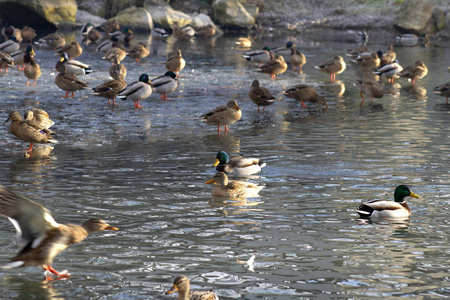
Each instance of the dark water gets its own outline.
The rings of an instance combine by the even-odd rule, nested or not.
[[[42,271],[35,268],[0,270],[2,299],[175,299],[164,294],[177,274],[189,275],[193,289],[215,290],[222,299],[231,299],[428,298],[450,297],[448,236],[449,178],[449,109],[444,98],[432,93],[432,88],[449,80],[449,44],[426,47],[399,47],[395,49],[401,64],[406,67],[421,57],[431,72],[414,87],[404,79],[396,80],[397,95],[388,95],[360,108],[359,91],[352,84],[364,75],[359,68],[349,63],[346,71],[330,84],[328,75],[315,70],[313,66],[344,53],[354,45],[351,35],[342,36],[305,34],[296,37],[262,36],[254,41],[253,48],[282,45],[292,38],[308,59],[303,75],[290,70],[273,80],[257,72],[255,66],[241,58],[242,51],[234,47],[235,37],[220,37],[213,41],[198,40],[192,43],[170,40],[160,43],[145,36],[134,37],[133,44],[140,40],[151,43],[152,55],[138,64],[128,57],[123,62],[128,69],[127,83],[134,81],[144,72],[154,77],[164,74],[164,60],[180,47],[188,64],[180,74],[181,87],[164,103],[157,94],[140,103],[145,108],[135,109],[132,102],[122,101],[113,109],[105,99],[91,96],[88,91],[75,92],[75,99],[61,99],[65,93],[54,84],[56,57],[50,49],[36,49],[38,62],[44,71],[36,87],[27,87],[25,76],[16,69],[0,75],[0,115],[6,119],[9,111],[37,107],[48,111],[54,121],[59,143],[52,149],[37,146],[31,158],[26,158],[21,150],[28,146],[14,137],[4,124],[0,152],[0,181],[50,209],[57,221],[78,223],[88,217],[98,216],[119,227],[120,231],[94,234],[81,244],[74,245],[57,257],[53,265],[57,270],[68,269],[73,276],[68,280],[43,283]],[[204,184],[216,172],[211,166],[219,149],[234,155],[263,158],[268,163],[261,173],[248,180],[267,186],[261,192],[261,197],[238,201],[211,197],[211,186]],[[394,187],[404,183],[422,198],[409,200],[413,217],[405,222],[380,221],[364,223],[358,221],[355,209],[361,201],[392,197]],[[217,134],[215,127],[199,122],[198,116],[235,98],[243,110],[243,119],[230,127],[232,132]],[[327,99],[330,108],[326,111],[314,104],[303,110],[297,102],[279,95],[282,89],[299,83],[311,84]],[[247,97],[248,89],[255,78],[280,99],[261,114]],[[84,77],[94,87],[108,78],[109,62],[102,61],[100,54],[87,47],[79,60],[91,64],[96,72]],[[7,219],[1,218],[0,261],[5,262],[18,251],[14,230]],[[367,44],[371,50],[385,50],[395,37],[380,34]],[[256,254],[254,272],[249,271],[235,260],[246,260]]]

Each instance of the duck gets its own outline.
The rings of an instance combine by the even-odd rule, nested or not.
[[[364,53],[369,53],[367,47],[364,45],[358,45],[352,48],[347,51],[346,56],[348,56],[352,58],[352,59],[356,59],[358,56]]]
[[[111,105],[116,105],[115,99],[120,92],[124,90],[127,86],[127,83],[122,79],[124,78],[118,78],[122,80],[111,79],[113,80],[108,80],[97,86],[92,89],[92,94],[96,96],[103,97],[108,99],[108,104]],[[111,100],[112,98],[112,102],[111,104]]]
[[[15,36],[10,36],[9,39],[4,42],[0,44],[0,51],[10,54],[19,50],[20,49],[20,45]]]
[[[147,47],[144,43],[139,43],[139,44],[130,49],[126,52],[128,56],[136,60],[135,61],[135,62],[139,62],[140,59],[147,57],[150,53]]]
[[[10,128],[10,132],[21,140],[25,142],[29,142],[30,144],[29,148],[24,150],[24,151],[28,152],[32,151],[34,143],[59,143],[51,135],[51,131],[39,125],[31,120],[23,120],[19,112],[17,111],[13,111],[9,113],[8,119],[3,123],[5,124],[11,121]]]
[[[30,120],[34,121],[37,125],[40,128],[49,130],[49,128],[55,124],[51,119],[48,113],[44,110],[36,108],[32,108],[31,110],[27,110],[24,115],[24,120]]]
[[[112,37],[111,39],[103,41],[98,47],[97,45],[96,51],[99,52],[105,53],[108,52],[111,48],[116,47],[120,45],[117,39],[118,38]]]
[[[190,39],[195,36],[196,33],[192,26],[189,24],[181,28],[178,21],[175,21],[172,25],[172,34],[175,38],[180,39]]]
[[[424,77],[428,74],[428,70],[426,66],[423,62],[423,61],[419,59],[419,60],[416,61],[414,65],[409,66],[403,69],[403,71],[398,74],[401,77],[408,78],[412,80],[412,86],[416,85],[415,84],[415,80],[420,79]]]
[[[232,173],[239,176],[246,176],[255,174],[259,173],[266,164],[261,159],[257,158],[251,158],[235,157],[230,160],[228,154],[224,151],[219,151],[216,156],[215,164],[214,162],[213,166],[219,172],[223,172],[227,174],[231,174]]]
[[[27,85],[30,85],[29,79],[34,80],[33,86],[35,86],[38,78],[42,75],[41,69],[39,65],[36,62],[33,55],[29,55],[25,57],[25,61],[26,63],[24,69],[24,73],[27,78]],[[29,62],[28,60],[29,57]]]
[[[284,59],[282,55],[279,55],[275,57],[277,58],[271,60],[263,65],[259,67],[261,71],[261,72],[270,74],[271,78],[271,79],[275,79],[277,74],[278,75],[284,73],[287,69],[287,64]]]
[[[397,36],[396,37],[396,44],[399,44],[403,46],[414,46],[420,43],[420,44],[424,44],[428,43],[429,39],[428,35],[424,33],[419,36],[418,36],[414,34],[404,34]]]
[[[201,116],[200,121],[204,122],[210,125],[218,125],[218,132],[222,131],[219,126],[225,126],[225,132],[229,131],[227,126],[233,124],[241,119],[242,113],[240,108],[235,100],[229,100],[226,105],[222,105],[217,107],[211,111]]]
[[[65,91],[66,91],[66,95],[62,97],[65,98],[69,97],[73,98],[74,96],[74,92],[79,90],[88,89],[90,89],[89,88],[86,82],[77,78],[76,76],[72,75],[66,74],[65,68],[63,65],[59,65],[57,69],[59,73],[58,74],[55,78],[55,84],[61,89]],[[72,92],[71,96],[69,96],[69,92]]]
[[[126,67],[122,64],[120,62],[118,58],[118,56],[116,56],[112,65],[109,70],[109,73],[112,78],[118,80],[120,80],[120,78],[125,79],[126,75],[127,75],[127,71]]]
[[[81,32],[82,36],[87,40],[90,42],[94,43],[100,38],[100,34],[98,30],[94,27],[94,25],[90,23],[87,23],[82,27]]]
[[[161,96],[161,100],[171,100],[165,95],[173,92],[178,88],[179,84],[178,78],[176,74],[175,73],[171,71],[167,71],[163,76],[160,76],[151,80],[153,87],[153,93],[159,93]]]
[[[382,54],[381,50],[376,52],[370,53],[364,53],[360,54],[357,58],[352,61],[355,62],[361,66],[364,67],[364,70],[378,68],[376,67],[380,66]]]
[[[275,98],[266,87],[261,87],[259,82],[258,80],[254,80],[250,89],[248,94],[251,101],[258,106],[258,111],[260,111],[260,106],[262,106],[264,111],[266,106],[267,106],[271,105],[275,103]]]
[[[128,28],[124,28],[123,31],[117,30],[109,33],[110,38],[111,37],[115,37],[119,42],[123,42],[126,46],[128,46],[133,37],[133,32]]]
[[[2,69],[5,68],[5,72],[8,72],[8,68],[14,66],[14,59],[8,53],[1,51],[0,52],[0,72],[2,72]]]
[[[23,40],[21,32],[21,29],[15,28],[15,31],[13,35],[16,39],[16,40],[19,44],[22,43]]]
[[[438,86],[433,89],[433,92],[442,96],[446,97],[446,103],[448,103],[448,99],[450,96],[450,81],[448,82]]]
[[[117,97],[120,99],[125,100],[129,99],[134,101],[134,107],[139,108],[144,107],[139,105],[139,101],[148,98],[152,94],[153,90],[152,83],[146,73],[140,75],[139,80],[127,85],[127,87],[119,93]]]
[[[100,28],[107,32],[108,33],[114,32],[120,30],[120,24],[117,20],[113,19],[112,19],[110,20],[109,20],[100,25]]]
[[[21,36],[23,40],[23,41],[28,42],[31,44],[33,43],[33,39],[37,38],[36,37],[36,33],[34,29],[28,26],[24,26],[21,31]]]
[[[214,292],[210,291],[200,291],[190,292],[190,282],[187,276],[180,275],[175,278],[173,285],[165,294],[172,294],[178,291],[178,300],[219,300],[218,296]]]
[[[400,185],[395,188],[394,194],[394,201],[380,200],[375,200],[363,203],[358,207],[357,212],[361,218],[368,218],[372,217],[375,218],[379,217],[384,218],[406,218],[410,217],[411,213],[410,209],[407,204],[404,198],[409,197],[420,198],[420,196],[414,193],[405,185]]]
[[[8,22],[5,22],[3,27],[2,28],[1,33],[5,40],[8,40],[10,36],[12,36],[15,32],[15,27]]]
[[[398,72],[399,74],[403,69],[403,67],[399,64],[398,60],[394,60],[392,63],[386,64],[377,68],[373,73],[380,76],[381,77],[379,78],[384,77],[388,78],[388,83],[393,83],[395,78],[399,78]]]
[[[367,95],[371,97],[371,103],[373,102],[373,98],[380,98],[384,96],[384,93],[382,87],[378,81],[372,80],[366,79],[368,80],[361,80],[357,81],[354,85],[358,87],[360,91],[360,95],[362,99],[362,103],[361,101],[360,106],[361,107],[365,100],[363,94]]]
[[[394,46],[392,44],[388,46],[388,50],[382,54],[382,55],[380,58],[380,66],[393,63],[396,59],[396,54],[394,50]]]
[[[107,51],[102,59],[104,59],[109,61],[112,63],[114,63],[118,58],[119,62],[123,60],[126,56],[127,54],[125,48],[121,45],[117,44]]]
[[[206,184],[215,183],[211,193],[214,196],[233,197],[240,198],[259,197],[258,192],[265,186],[259,186],[259,185],[247,182],[234,180],[228,180],[228,176],[223,172],[218,172],[212,178],[204,183]]]
[[[256,50],[245,52],[243,56],[247,61],[253,61],[259,63],[259,65],[265,64],[275,57],[274,56],[269,47],[265,47],[261,50]]]
[[[196,33],[194,33],[198,36],[201,36],[205,38],[210,38],[215,35],[216,31],[215,27],[211,24],[207,24],[209,25],[202,26],[196,29]]]
[[[39,45],[47,45],[56,50],[56,49],[65,45],[66,41],[64,35],[61,34],[56,32],[57,33],[52,33],[43,37],[36,42],[35,43]]]
[[[93,71],[90,66],[82,62],[75,60],[69,59],[69,57],[67,53],[63,52],[61,56],[61,58],[57,63],[55,67],[58,71],[61,65],[64,69],[66,75],[70,75],[74,76],[85,75],[92,73]]]
[[[281,47],[271,48],[271,52],[275,55],[273,56],[281,55],[286,58],[290,57],[292,53],[291,50],[295,45],[292,41],[288,41],[286,45],[286,47]]]
[[[13,268],[29,266],[35,266],[43,269],[55,275],[59,278],[70,277],[70,274],[56,271],[52,266],[54,258],[71,245],[82,241],[93,232],[107,230],[118,230],[118,228],[110,226],[107,222],[98,218],[93,218],[86,221],[80,225],[70,224],[61,224],[56,222],[47,208],[21,195],[10,189],[0,185],[0,214],[8,218],[12,223],[21,237],[24,245],[20,252],[8,263],[2,268]],[[47,280],[52,280],[48,275]]]
[[[35,56],[35,53],[31,45],[30,45],[24,50],[19,50],[13,53],[11,53],[11,56],[14,60],[14,64],[18,66],[19,70],[24,70],[25,64],[26,63],[25,60],[29,61],[31,60],[30,56]]]
[[[67,53],[67,54],[69,57],[69,59],[73,59],[81,55],[83,51],[81,45],[76,41],[74,41],[69,44],[57,48],[55,52],[57,53],[55,54],[59,56],[63,53]]]
[[[240,47],[245,48],[250,48],[252,46],[252,42],[251,42],[250,38],[246,37],[239,37],[237,41],[234,43]]]
[[[175,72],[175,73],[178,77],[178,72],[185,68],[186,63],[183,57],[180,49],[178,49],[176,55],[171,57],[167,60],[165,64],[165,68],[169,71]]]
[[[330,81],[334,81],[336,75],[342,73],[346,68],[346,64],[342,57],[340,56],[335,56],[333,60],[328,61],[318,66],[315,66],[315,68],[319,69],[319,70],[330,74]]]
[[[158,24],[154,24],[154,28],[151,31],[151,35],[153,38],[160,39],[164,39],[168,37],[169,37],[170,34],[163,28]]]
[[[299,67],[299,73],[302,73],[302,66],[307,63],[305,55],[298,50],[293,48],[291,48],[291,56],[290,61],[292,65],[294,72],[296,67]]]
[[[308,106],[303,102],[306,101],[313,102],[317,102],[323,105],[328,108],[328,105],[326,101],[322,96],[318,95],[316,91],[313,86],[305,84],[299,84],[291,88],[285,90],[281,93],[283,94],[290,98],[294,99],[301,102],[301,106],[305,108]]]

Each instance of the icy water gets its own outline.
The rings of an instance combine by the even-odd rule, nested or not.
[[[0,74],[0,116],[5,120],[11,110],[24,111],[32,107],[44,109],[51,115],[59,143],[52,149],[40,146],[27,158],[21,150],[29,146],[11,135],[7,125],[3,125],[0,152],[0,181],[50,209],[57,221],[78,223],[91,216],[102,217],[121,231],[95,233],[82,243],[72,246],[56,258],[53,266],[58,270],[68,269],[73,276],[67,280],[43,282],[43,271],[33,267],[0,271],[1,299],[176,299],[175,295],[164,295],[178,274],[190,277],[193,290],[215,290],[221,299],[283,299],[406,298],[415,299],[450,297],[449,268],[449,197],[450,108],[444,98],[434,94],[432,88],[449,80],[450,52],[447,44],[437,44],[426,47],[396,47],[397,56],[404,67],[421,57],[431,71],[414,89],[406,79],[395,80],[396,95],[388,95],[360,107],[359,91],[352,84],[365,74],[348,61],[348,69],[333,82],[313,66],[346,52],[354,43],[352,34],[306,34],[297,36],[265,35],[254,40],[253,49],[283,45],[291,38],[308,59],[303,75],[289,70],[272,81],[267,74],[258,73],[255,65],[242,59],[242,50],[235,48],[235,37],[220,37],[213,41],[198,39],[193,43],[171,40],[158,42],[142,35],[134,37],[132,44],[142,41],[151,44],[151,55],[138,64],[128,57],[122,62],[128,69],[127,82],[135,81],[143,72],[155,77],[165,73],[164,62],[178,48],[182,50],[188,66],[180,73],[180,88],[165,102],[156,94],[141,103],[145,108],[135,109],[131,101],[122,101],[113,109],[105,99],[91,96],[88,91],[75,92],[75,99],[61,99],[65,93],[54,84],[56,57],[51,50],[35,47],[37,59],[44,73],[35,87],[25,86],[25,76],[16,69]],[[218,150],[226,150],[231,156],[260,157],[268,164],[259,175],[241,179],[265,185],[258,198],[236,201],[211,196],[211,186],[204,184],[216,172],[211,166]],[[413,214],[408,221],[359,221],[355,209],[363,200],[392,199],[394,187],[406,183],[421,199],[408,199]],[[242,120],[230,126],[231,132],[218,134],[215,127],[199,122],[198,116],[235,98],[243,110]],[[303,110],[295,100],[280,96],[281,90],[299,83],[312,84],[328,101],[328,111],[314,104]],[[110,65],[89,46],[77,60],[91,64],[95,72],[83,78],[93,87],[107,79]],[[280,100],[259,114],[247,94],[253,79],[258,79]],[[6,218],[1,218],[0,261],[6,263],[18,250],[13,227]],[[386,50],[395,38],[381,34],[368,40],[370,50]],[[253,273],[235,261],[248,259],[256,255]],[[78,34],[68,34],[67,40],[79,39]]]

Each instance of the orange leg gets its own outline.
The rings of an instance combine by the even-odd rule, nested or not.
[[[301,105],[303,108],[307,108],[308,107],[305,103],[304,105],[304,102],[301,100],[300,99]]]
[[[70,91],[66,91],[66,95],[61,97],[66,98],[70,96],[68,96],[69,92]]]
[[[365,100],[363,96],[362,92],[360,92],[360,95],[362,99],[362,103],[361,101],[360,106],[361,108]]]
[[[108,104],[111,105],[112,105],[110,101],[110,99],[108,99]]]
[[[43,266],[43,269],[52,273],[53,274],[57,275],[59,278],[57,279],[65,278],[69,278],[70,276],[70,274],[67,274],[61,273],[55,270],[53,267],[49,266]],[[48,276],[46,278],[47,281],[50,281],[55,280],[52,277]]]
[[[26,86],[30,85],[29,80],[28,78],[26,85],[28,85]]]
[[[112,99],[113,103],[113,106],[116,106],[117,105],[115,101],[115,98]]]
[[[167,98],[166,93],[162,94],[164,95],[164,98],[162,99],[166,100],[170,100],[170,98]]]
[[[139,64],[139,59],[137,58],[136,57],[135,62],[138,62]]]
[[[136,108],[141,108],[144,106],[140,106],[139,103],[140,100],[134,100],[134,104]]]
[[[275,74],[271,74],[271,79],[275,79],[276,78]]]
[[[29,152],[30,150],[31,152],[33,148],[33,144],[31,141],[30,146],[28,149],[24,149],[24,151]]]

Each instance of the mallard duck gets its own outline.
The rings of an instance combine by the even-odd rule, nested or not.
[[[8,40],[10,36],[12,36],[15,32],[15,27],[8,22],[5,22],[4,26],[2,28],[2,32],[1,30],[2,35],[6,41],[7,40]]]
[[[67,74],[65,73],[65,69],[63,65],[59,65],[58,68],[59,73],[55,78],[55,84],[60,88],[65,91],[66,91],[66,95],[62,97],[65,98],[69,97],[69,92],[72,92],[71,98],[75,97],[74,96],[74,91],[85,89],[89,89],[89,88],[86,82],[79,79],[76,76]]]
[[[150,53],[147,47],[144,43],[139,43],[139,44],[130,49],[126,52],[128,56],[136,60],[135,61],[135,62],[139,62],[140,59],[147,57]]]
[[[109,70],[109,73],[112,78],[118,80],[125,79],[126,75],[127,75],[127,71],[126,67],[122,64],[120,62],[118,58],[119,57],[116,57],[113,64],[112,65]]]
[[[261,72],[270,74],[271,78],[275,79],[277,74],[278,75],[284,73],[287,69],[287,64],[284,59],[282,55],[278,55],[276,58],[271,60],[265,64],[259,67],[261,71]]]
[[[286,47],[280,47],[272,48],[271,51],[274,55],[274,56],[281,55],[287,58],[291,56],[291,49],[296,46],[295,45],[292,41],[288,41],[286,45]]]
[[[255,50],[246,52],[243,56],[246,60],[251,61],[253,61],[259,63],[260,65],[269,62],[272,58],[273,60],[274,56],[269,47],[265,47],[261,50]]]
[[[317,93],[313,86],[305,84],[299,84],[282,92],[282,94],[286,95],[287,97],[292,98],[296,100],[301,102],[301,106],[303,107],[307,107],[307,105],[303,103],[306,101],[313,102],[317,102],[327,107],[328,107],[328,105],[323,97],[317,94]]]
[[[24,50],[19,50],[11,54],[11,56],[14,60],[14,64],[18,66],[19,70],[23,70],[25,66],[26,61],[30,62],[29,61],[31,60],[31,56],[35,56],[35,53],[31,45],[30,45]]]
[[[170,71],[175,72],[177,75],[178,77],[178,72],[182,70],[185,67],[186,63],[183,57],[182,56],[181,50],[178,49],[176,55],[168,59],[165,64],[165,68]]]
[[[1,185],[0,186],[0,214],[10,219],[25,245],[18,255],[11,259],[9,263],[3,266],[3,268],[13,268],[29,266],[34,266],[39,267],[60,277],[69,277],[70,275],[66,273],[60,273],[53,268],[52,264],[55,257],[70,245],[83,241],[87,236],[96,231],[109,230],[119,230],[109,225],[103,220],[96,218],[90,219],[81,225],[69,224],[66,225],[57,223],[53,218],[50,211],[41,205]]]
[[[253,45],[252,44],[251,40],[247,37],[239,37],[237,41],[234,43],[240,47],[245,48],[249,48]]]
[[[117,31],[120,29],[120,25],[118,21],[114,19],[110,20],[109,20],[100,25],[100,28],[107,32],[107,33],[111,33],[112,32]]]
[[[110,38],[111,37],[115,37],[119,42],[124,42],[126,46],[130,44],[128,43],[132,40],[133,36],[133,32],[128,28],[124,28],[123,31],[117,30],[109,33]]]
[[[190,283],[189,279],[185,276],[180,275],[175,278],[173,285],[170,290],[167,291],[166,294],[172,294],[178,291],[178,300],[219,300],[218,296],[214,292],[210,291],[200,291],[190,292]]]
[[[396,37],[396,43],[405,46],[414,46],[418,44],[418,43],[422,44],[426,44],[429,40],[429,38],[427,34],[424,33],[419,36],[418,36],[414,34],[403,34]]]
[[[195,36],[195,32],[196,33],[192,26],[189,24],[183,27],[180,27],[178,21],[177,21],[173,23],[172,28],[172,35],[178,39],[190,39]]]
[[[151,80],[153,87],[153,93],[159,93],[161,96],[161,100],[171,100],[165,95],[173,92],[178,88],[179,84],[178,78],[176,74],[172,71],[168,71],[162,76],[155,78]]]
[[[394,201],[380,200],[375,200],[363,203],[358,207],[357,212],[361,218],[377,217],[390,218],[406,218],[410,216],[411,212],[404,198],[410,196],[408,197],[420,198],[418,195],[410,191],[408,187],[404,185],[400,185],[396,187],[394,194]]]
[[[325,63],[314,67],[324,72],[326,72],[330,74],[330,81],[334,81],[335,79],[336,74],[339,74],[343,72],[346,68],[346,64],[342,57],[340,56],[335,56],[334,59],[326,62]]]
[[[44,44],[49,46],[55,49],[55,50],[60,47],[64,46],[66,42],[64,35],[63,35],[59,33],[52,33],[38,40],[36,43],[40,45]]]
[[[169,35],[164,28],[160,27],[159,24],[154,24],[154,28],[151,31],[152,38],[153,37],[157,39],[163,39],[169,37]]]
[[[232,173],[236,175],[246,176],[255,174],[260,172],[262,168],[267,165],[261,159],[257,158],[251,158],[235,157],[230,160],[227,153],[224,151],[219,151],[216,156],[215,164],[214,162],[213,166],[219,172],[223,172],[228,174]]]
[[[196,34],[197,36],[201,36],[205,38],[209,38],[215,35],[216,31],[215,27],[211,24],[210,24],[203,26],[196,29]]]
[[[434,88],[433,91],[433,92],[442,96],[446,97],[446,101],[448,104],[448,99],[450,96],[450,81]]]
[[[116,47],[120,45],[117,39],[118,38],[112,37],[111,39],[103,41],[96,49],[97,52],[101,52],[104,53],[108,52],[111,48]]]
[[[402,77],[408,78],[412,80],[412,84],[414,87],[415,83],[415,80],[420,79],[426,76],[428,72],[428,70],[426,66],[423,62],[423,61],[419,59],[419,60],[416,61],[414,65],[409,66],[403,69],[403,71],[398,74],[401,78]]]
[[[108,80],[97,86],[92,89],[92,93],[93,95],[103,97],[108,99],[108,104],[111,105],[116,105],[115,100],[116,96],[127,87],[127,83],[121,78],[123,80],[115,80],[117,79]],[[110,101],[112,98],[112,104]]]
[[[0,51],[4,52],[9,54],[17,51],[20,49],[20,45],[17,41],[16,37],[14,36],[10,36],[8,40],[0,44]]]
[[[43,129],[49,129],[54,123],[51,119],[48,113],[42,109],[32,108],[31,110],[27,110],[24,115],[24,119],[27,120],[31,120],[35,122],[37,126]]]
[[[34,83],[31,85],[36,85],[36,83],[37,79],[42,75],[40,66],[36,62],[33,55],[29,55],[30,61],[25,64],[24,73],[27,78],[27,85],[30,85],[29,79],[34,80]],[[28,59],[24,60],[27,61],[27,60]]]
[[[5,72],[8,72],[8,68],[14,66],[14,59],[7,53],[0,51],[0,72],[2,72],[2,69],[5,68]]]
[[[239,120],[240,120],[242,113],[240,108],[235,100],[230,100],[226,105],[222,105],[203,115],[201,117],[200,121],[204,122],[211,125],[218,125],[218,131],[221,131],[220,126],[225,126],[225,131],[229,131],[228,130],[227,126],[233,124]]]
[[[375,68],[379,66],[381,61],[382,54],[381,50],[376,52],[370,53],[369,54],[365,53],[360,54],[357,58],[352,61],[355,62],[361,66],[364,67],[364,70],[371,69]]]
[[[21,29],[15,28],[15,31],[13,35],[16,39],[16,40],[19,44],[22,43],[23,39],[21,33]]]
[[[262,106],[264,111],[266,106],[271,105],[275,102],[275,98],[266,87],[261,87],[259,82],[258,80],[254,80],[248,94],[251,101],[257,105],[258,107],[258,111],[260,111],[260,106]]]
[[[86,39],[90,41],[91,42],[95,42],[100,38],[100,34],[98,30],[90,23],[86,23],[82,28],[81,30],[81,34],[85,37],[83,38]]]
[[[33,43],[33,39],[37,38],[36,37],[36,31],[32,28],[28,26],[24,26],[20,34],[22,35],[22,39],[26,42]]]
[[[380,76],[381,77],[379,78],[384,77],[388,78],[388,82],[392,83],[394,82],[394,78],[399,78],[398,73],[400,73],[403,69],[403,67],[399,64],[398,60],[394,60],[392,63],[386,64],[377,68],[373,73]]]
[[[389,45],[388,50],[382,54],[382,55],[380,58],[380,66],[393,63],[396,59],[396,54],[394,50],[394,46],[393,45]]]
[[[362,99],[362,103],[361,101],[360,106],[361,107],[365,100],[363,96],[363,94],[367,95],[371,97],[371,103],[373,102],[373,98],[380,98],[384,96],[384,93],[382,87],[379,82],[378,82],[374,80],[359,80],[361,81],[357,81],[354,85],[358,87],[360,91],[360,95]]]
[[[71,60],[67,54],[68,53],[63,52],[61,56],[61,58],[57,63],[55,67],[57,70],[61,68],[59,67],[62,65],[64,69],[66,75],[70,75],[74,76],[90,74],[93,71],[90,66],[86,64],[76,60]]]
[[[214,196],[235,197],[239,198],[258,197],[258,192],[265,186],[259,186],[259,185],[242,181],[232,180],[228,180],[227,175],[223,172],[219,172],[214,175],[213,178],[205,182],[207,184],[214,183],[214,187],[211,193]]]
[[[364,53],[369,53],[367,47],[364,45],[359,45],[352,48],[347,51],[346,56],[348,56],[354,59],[355,59],[360,55]]]
[[[69,57],[69,59],[73,59],[81,55],[83,50],[82,49],[81,45],[76,41],[74,41],[69,44],[57,48],[55,52],[57,53],[55,54],[59,56],[66,52]]]
[[[5,124],[11,121],[10,128],[10,132],[12,133],[22,141],[30,143],[30,147],[23,151],[32,151],[34,143],[57,143],[58,141],[52,138],[50,131],[40,126],[34,122],[29,120],[22,120],[20,113],[16,111],[12,111],[9,115],[8,119],[4,122]]]
[[[121,45],[118,44],[110,49],[106,52],[104,57],[101,58],[109,61],[112,63],[114,63],[118,58],[119,62],[123,60],[126,56],[127,54],[125,48]]]
[[[291,56],[290,61],[294,71],[296,67],[299,67],[299,73],[302,73],[302,67],[305,63],[306,65],[306,59],[305,55],[298,50],[293,48],[291,48]]]
[[[152,83],[149,79],[148,74],[141,74],[138,81],[134,82],[130,84],[122,91],[118,94],[118,98],[125,100],[129,99],[134,101],[134,105],[137,109],[143,107],[139,105],[139,101],[147,98],[153,93]]]

